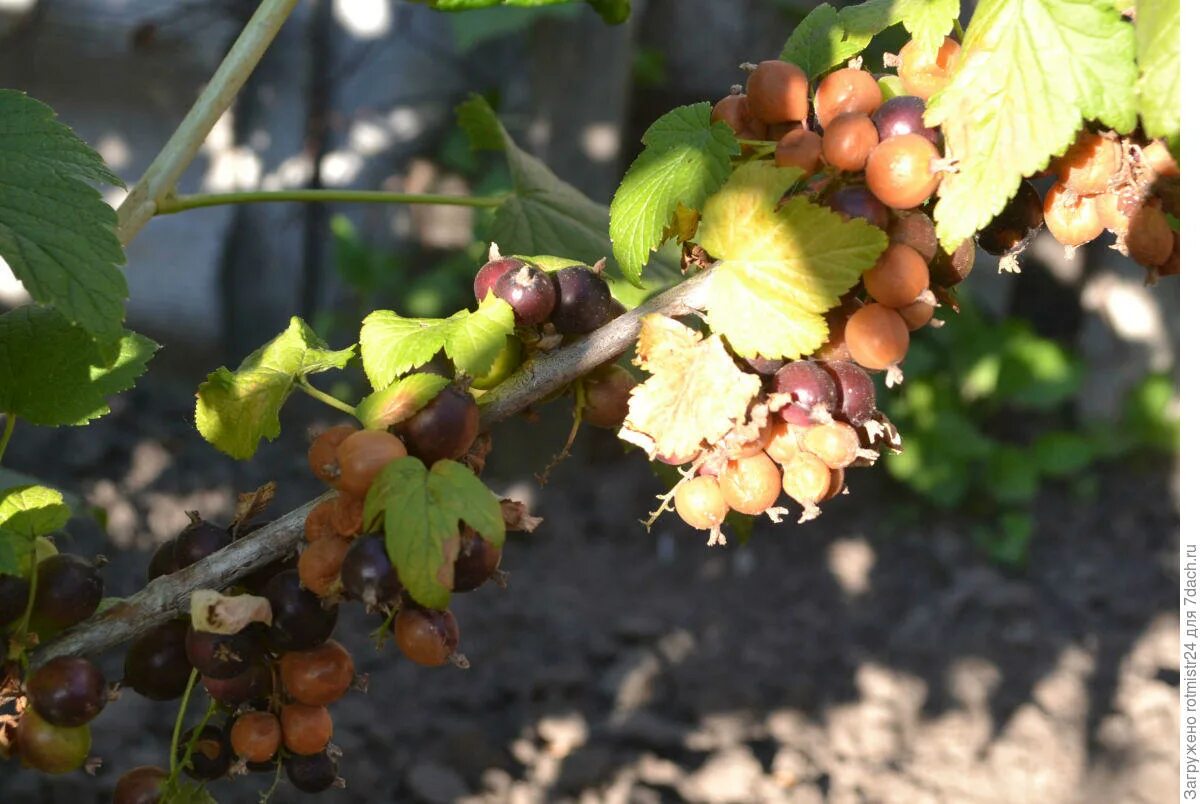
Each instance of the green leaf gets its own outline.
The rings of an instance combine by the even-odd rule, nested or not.
[[[731,129],[723,123],[714,125],[710,122],[711,104],[704,102],[674,109],[655,121],[643,135],[642,142],[646,147],[629,168],[615,194],[610,211],[609,232],[620,267],[630,281],[637,282],[652,250],[659,246],[679,204],[696,209],[727,179],[731,171],[731,158],[739,153],[739,146]]]
[[[10,488],[16,486],[25,486],[40,485],[39,480],[33,476],[0,466],[0,488]],[[61,496],[64,504],[70,509],[71,516],[88,517],[94,517],[96,510],[77,495],[66,492],[58,492]]]
[[[779,198],[802,175],[798,169],[781,169],[764,162],[753,162],[737,169],[722,189],[706,201],[696,242],[721,262],[714,270],[707,291],[708,322],[713,332],[722,334],[737,353],[745,357],[759,355],[769,358],[796,357],[814,352],[829,336],[823,313],[839,303],[839,297],[852,287],[884,250],[887,240],[883,232],[859,219],[844,221],[835,213],[798,196],[777,209]]]
[[[362,400],[356,408],[356,415],[366,429],[383,429],[407,419],[422,408],[451,382],[448,378],[428,373],[417,373],[402,378],[384,389],[373,393]]]
[[[1163,374],[1150,374],[1131,390],[1124,407],[1123,428],[1142,446],[1153,448],[1168,454],[1178,454],[1180,447],[1180,404],[1176,387],[1170,376]]]
[[[382,516],[388,553],[406,590],[420,605],[442,610],[448,606],[454,581],[454,563],[459,551],[460,521],[473,528],[490,543],[501,547],[505,536],[505,524],[498,499],[470,469],[459,463],[445,460],[437,461],[429,471],[418,459],[411,456],[390,462],[380,473],[369,490],[364,503],[364,522],[376,527]]]
[[[1096,450],[1091,439],[1080,433],[1065,431],[1052,431],[1039,436],[1033,445],[1033,457],[1038,470],[1046,476],[1059,479],[1069,477],[1082,471],[1092,462],[1096,454]]]
[[[47,534],[63,529],[72,514],[59,491],[43,486],[29,485],[10,488],[0,491],[0,527],[28,537],[31,541],[38,536]]]
[[[581,10],[580,6],[572,4],[530,8],[494,7],[475,9],[451,15],[448,20],[456,48],[460,52],[465,53],[487,42],[513,35],[529,30],[538,21],[544,19],[573,19]]]
[[[299,380],[306,375],[344,367],[354,357],[354,346],[334,352],[299,317],[293,317],[287,330],[244,359],[235,372],[222,367],[211,373],[197,391],[196,424],[202,436],[221,451],[235,458],[246,459],[254,454],[262,437],[272,441],[280,432],[279,411]]]
[[[607,209],[557,177],[546,165],[515,145],[486,101],[476,94],[458,107],[458,119],[476,149],[504,151],[512,181],[513,191],[496,211],[489,231],[490,237],[507,254],[556,254],[590,266],[600,259],[614,259],[613,246],[609,236],[609,214]],[[679,280],[678,252],[663,247],[652,257],[642,277],[645,289],[623,280],[613,282],[613,293],[624,304],[634,307],[654,291],[676,284]]]
[[[935,53],[945,38],[953,29],[953,24],[959,15],[959,0],[870,0],[866,2],[846,7],[839,12],[839,18],[847,34],[872,37],[895,24],[903,24],[921,51],[925,53]]]
[[[992,561],[1011,568],[1020,568],[1028,564],[1029,548],[1034,531],[1034,519],[1028,511],[1009,511],[1000,515],[997,527],[979,526],[974,533],[974,541],[988,556]]]
[[[1146,134],[1151,137],[1162,137],[1173,143],[1178,143],[1180,124],[1180,0],[1138,0],[1135,29],[1137,58],[1140,74],[1137,85],[1138,107]]]
[[[203,783],[186,779],[180,775],[167,785],[163,792],[162,799],[162,804],[218,804],[212,796]]]
[[[1134,91],[1133,28],[1104,0],[981,0],[967,31],[958,66],[948,86],[931,99],[925,118],[928,125],[941,125],[948,153],[958,160],[957,172],[942,176],[935,215],[939,240],[950,250],[988,223],[1015,193],[1023,176],[1034,175],[1070,146],[1085,120],[1097,120],[1120,132],[1129,132],[1136,123]]]
[[[35,424],[48,426],[81,425],[110,411],[105,398],[128,389],[145,370],[146,364],[158,348],[157,344],[141,335],[126,330],[120,338],[115,361],[105,360],[89,332],[72,324],[57,310],[37,305],[25,305],[0,316],[0,409]]]
[[[986,487],[994,499],[1006,503],[1028,503],[1035,497],[1039,486],[1038,466],[1023,449],[1008,445],[1000,445],[989,456],[986,473]]]
[[[363,322],[360,337],[364,370],[374,389],[383,389],[399,376],[427,362],[443,349],[458,370],[472,376],[482,376],[487,372],[505,345],[506,336],[514,331],[513,310],[508,304],[489,293],[476,311],[462,310],[445,319],[404,318],[391,311],[381,310],[369,314]]]
[[[1064,402],[1076,394],[1082,379],[1083,368],[1079,361],[1054,342],[1037,336],[1024,327],[1005,344],[994,391],[997,398],[1015,405],[1041,410],[1051,409]]]
[[[33,550],[34,538],[22,533],[0,527],[0,575],[13,575],[21,577],[28,575],[30,567],[30,559]]]
[[[52,109],[18,91],[0,89],[0,254],[35,301],[54,305],[71,322],[78,325],[99,342],[103,356],[110,363],[123,336],[124,300],[129,295],[125,277],[118,268],[126,259],[115,232],[116,213],[89,182],[124,186],[92,149],[56,118]]]
[[[786,42],[780,55],[781,59],[800,66],[808,75],[810,82],[829,70],[861,52],[871,42],[871,35],[849,34],[843,25],[837,11],[827,3],[822,3],[812,10],[794,30]]]
[[[586,0],[592,8],[607,24],[614,25],[624,23],[628,18],[632,9],[632,0]]]
[[[535,9],[575,2],[575,0],[409,0],[413,2],[420,2],[438,11],[455,12],[464,12],[497,7],[508,9]],[[627,19],[631,10],[631,0],[587,0],[587,2],[602,19],[610,24],[619,24]]]

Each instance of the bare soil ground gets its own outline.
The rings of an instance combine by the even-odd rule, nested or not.
[[[562,424],[550,418],[531,447],[528,424],[504,428],[489,477],[532,493],[535,512],[547,520],[535,534],[511,538],[503,566],[513,574],[507,591],[490,585],[455,602],[471,669],[417,669],[389,645],[377,654],[366,636],[376,622],[344,605],[338,633],[370,676],[369,694],[352,694],[332,708],[346,789],[306,799],[284,782],[273,800],[346,802],[799,802],[1098,804],[1176,800],[1178,766],[1177,510],[1166,465],[1100,471],[1098,495],[1084,500],[1056,487],[1042,493],[1030,568],[1021,574],[1001,571],[970,546],[970,521],[929,516],[909,524],[895,524],[899,496],[875,471],[851,476],[852,490],[812,525],[762,529],[745,548],[712,548],[678,523],[663,523],[649,536],[639,524],[660,487],[637,456],[624,456],[604,437],[586,439],[544,490],[525,480],[552,452]],[[109,535],[81,525],[71,551],[108,553],[110,592],[127,595],[140,586],[150,547],[182,526],[187,508],[227,517],[233,493],[272,478],[281,482],[277,514],[319,490],[303,467],[303,431],[321,413],[301,402],[285,424],[285,437],[246,466],[236,466],[204,445],[188,424],[192,388],[145,384],[122,400],[117,414],[86,430],[18,431],[8,464],[80,492],[109,511]],[[137,764],[164,764],[175,705],[150,703],[129,692],[96,721],[94,752],[105,761],[98,775],[49,778],[0,765],[0,802],[105,802],[119,773]],[[210,788],[221,802],[254,802],[271,778],[260,774]],[[117,652],[102,661],[111,678],[119,678],[121,658]]]

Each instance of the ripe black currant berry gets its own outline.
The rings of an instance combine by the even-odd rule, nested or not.
[[[320,598],[302,587],[297,570],[288,570],[278,574],[266,584],[262,594],[271,604],[273,619],[266,638],[267,646],[275,653],[312,648],[326,641],[335,629],[339,609],[335,606],[325,609]]]
[[[0,574],[0,629],[3,629],[19,620],[26,607],[29,594],[29,582],[24,578],[14,575]]]
[[[189,511],[190,524],[183,529],[176,539],[176,545],[174,555],[177,569],[182,569],[203,559],[232,543],[232,534],[226,529],[201,519],[198,513]]]
[[[236,634],[219,634],[199,631],[189,627],[185,642],[186,651],[190,664],[203,675],[215,679],[230,679],[250,669],[251,665],[261,654],[261,650],[255,640],[252,630],[248,629]]]
[[[157,804],[161,801],[164,791],[164,784],[170,775],[166,770],[153,766],[139,766],[123,774],[117,781],[113,794],[112,804]]]
[[[526,263],[512,257],[492,260],[482,266],[475,277],[473,288],[476,299],[481,302],[490,290],[494,291],[495,284],[500,277],[509,272],[523,267]]]
[[[837,417],[843,419],[856,426],[860,426],[870,419],[876,412],[875,387],[871,378],[862,368],[850,361],[831,361],[823,365],[835,381],[837,392]]]
[[[33,672],[26,681],[26,690],[31,704],[46,721],[56,726],[75,727],[84,725],[96,717],[103,709],[108,700],[108,690],[104,676],[96,666],[86,659],[72,656],[61,656],[53,659]]]
[[[179,698],[186,687],[192,668],[188,660],[185,646],[188,623],[183,620],[172,620],[157,627],[134,640],[125,656],[123,686],[130,687],[148,699],[163,701]]]
[[[517,269],[506,272],[499,276],[492,289],[493,293],[512,307],[516,324],[520,326],[531,326],[541,323],[549,318],[557,302],[557,294],[553,280],[541,269],[531,265],[526,265]]]
[[[481,586],[495,574],[498,569],[502,555],[501,549],[493,545],[472,529],[464,526],[461,533],[460,550],[454,566],[454,592],[471,591]]]
[[[356,539],[344,558],[341,571],[341,577],[344,593],[351,598],[362,601],[370,611],[395,605],[401,602],[403,590],[396,571],[387,554],[384,537],[377,535],[365,535]]]
[[[818,406],[831,415],[837,410],[837,391],[834,381],[829,374],[814,361],[794,361],[783,366],[773,378],[772,391],[789,394],[794,401],[782,409],[779,414],[785,421],[796,424],[807,425],[813,422],[811,415]]]
[[[912,133],[918,134],[928,139],[936,148],[941,146],[940,135],[938,131],[925,125],[923,119],[926,106],[922,98],[906,95],[894,97],[884,102],[872,115],[872,119],[876,126],[881,141],[897,136]]]
[[[609,321],[611,305],[611,291],[602,277],[590,268],[578,264],[553,273],[553,277],[558,293],[558,303],[551,317],[551,321],[559,332],[565,334],[582,334],[591,332]]]
[[[403,437],[409,453],[420,459],[428,466],[442,459],[456,460],[466,454],[479,432],[479,409],[473,397],[455,387],[447,387],[413,416],[398,425],[399,434]]]
[[[990,254],[1001,256],[1024,249],[1041,228],[1044,220],[1043,203],[1036,189],[1027,180],[1022,180],[1015,195],[997,215],[982,229],[978,232],[976,239],[978,245]]]
[[[216,701],[227,706],[236,707],[246,703],[253,703],[268,700],[273,690],[273,676],[271,668],[266,660],[260,659],[251,664],[249,668],[238,675],[227,679],[217,679],[205,676],[201,676],[201,682],[211,697]]]
[[[148,565],[147,578],[148,583],[158,577],[175,572],[178,568],[175,557],[176,539],[174,537],[159,545],[155,551]]]
[[[929,266],[931,279],[937,285],[944,288],[953,286],[963,281],[972,271],[975,258],[975,242],[969,238],[963,241],[952,254],[948,254],[940,248]]]
[[[829,203],[830,208],[837,212],[845,219],[860,218],[877,227],[886,230],[890,221],[890,210],[868,190],[861,186],[849,186],[837,190],[830,196]]]
[[[66,554],[57,554],[42,560],[38,565],[35,598],[31,620],[31,628],[43,636],[71,626],[89,617],[96,609],[103,595],[103,581],[96,565],[78,556]]]
[[[284,768],[290,781],[299,790],[306,793],[319,793],[331,787],[338,781],[338,764],[326,751],[310,755],[290,755],[284,761]]]
[[[185,767],[185,772],[194,779],[205,781],[211,781],[225,776],[234,760],[227,730],[215,725],[209,724],[201,730],[189,758],[187,748],[195,731],[191,729],[181,737],[176,753],[182,762],[189,763]]]

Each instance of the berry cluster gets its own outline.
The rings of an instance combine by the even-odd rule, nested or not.
[[[86,765],[91,745],[90,723],[103,709],[113,695],[101,671],[92,662],[80,657],[59,657],[36,669],[20,682],[21,665],[17,661],[7,662],[0,678],[0,755],[18,754],[23,764],[46,773],[65,773]],[[50,540],[39,537],[36,544],[36,566],[28,578],[0,573],[0,638],[0,646],[9,645],[9,657],[23,657],[26,649],[89,617],[99,607],[103,594],[103,582],[99,570],[100,560],[90,561],[74,555],[58,553]]]

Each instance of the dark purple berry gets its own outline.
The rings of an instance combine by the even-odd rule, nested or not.
[[[0,574],[0,629],[3,629],[19,620],[23,614],[28,602],[28,598],[30,589],[28,580],[15,575]]]
[[[802,360],[788,363],[778,370],[772,381],[772,390],[777,393],[788,393],[794,401],[780,411],[781,417],[788,422],[803,425],[813,424],[811,416],[815,408],[820,407],[830,414],[836,410],[837,391],[833,378],[815,362]]]
[[[464,592],[474,590],[491,578],[498,570],[502,555],[501,549],[493,545],[471,528],[463,527],[460,542],[460,551],[454,566],[454,592]]]
[[[745,358],[744,360],[745,366],[755,373],[764,376],[772,376],[789,361],[778,359],[769,359],[761,357]]]
[[[103,595],[103,582],[99,571],[95,564],[78,556],[67,554],[57,554],[43,559],[37,566],[37,576],[34,605],[31,620],[31,629],[43,636],[67,628],[89,617],[97,608]]]
[[[1015,195],[992,221],[979,231],[976,238],[979,246],[991,255],[1002,256],[1024,248],[1033,238],[1041,228],[1044,220],[1043,203],[1036,189],[1028,181],[1022,180]]]
[[[401,602],[403,590],[395,568],[387,554],[384,537],[377,535],[365,535],[356,539],[345,556],[342,564],[341,579],[344,591],[350,598],[360,600],[371,610],[397,605]]]
[[[147,574],[147,582],[151,581],[158,577],[175,572],[178,568],[175,561],[176,538],[171,538],[158,546],[149,563]]]
[[[266,584],[262,594],[271,604],[273,618],[266,640],[268,647],[275,653],[313,648],[325,642],[333,632],[338,618],[338,610],[336,606],[325,608],[320,598],[301,586],[297,570],[288,570],[277,575]]]
[[[267,661],[261,659],[252,663],[248,669],[232,678],[220,679],[202,676],[201,682],[211,697],[216,701],[227,706],[236,707],[246,703],[253,703],[267,700],[273,691],[274,681],[271,668]]]
[[[860,218],[877,227],[886,231],[890,221],[890,213],[887,207],[866,188],[859,186],[842,187],[831,195],[829,201],[830,208],[842,215],[843,219]]]
[[[837,405],[835,416],[846,421],[855,426],[860,426],[870,419],[876,413],[875,387],[871,378],[861,367],[850,361],[833,361],[822,364],[834,379],[837,391]]]
[[[507,272],[518,269],[526,264],[522,261],[514,258],[502,258],[492,260],[482,266],[475,277],[473,287],[475,296],[478,301],[482,301],[486,296],[489,290],[493,290],[498,279]]]
[[[248,670],[256,659],[262,654],[256,642],[252,630],[248,629],[236,634],[218,634],[199,631],[189,627],[185,643],[188,659],[192,666],[203,675],[216,679],[227,679],[232,678]]]
[[[176,752],[181,761],[189,763],[185,766],[185,772],[194,779],[208,781],[218,779],[226,775],[233,761],[233,753],[228,734],[225,730],[215,725],[206,725],[200,732],[189,758],[187,747],[195,731],[194,727],[181,737]]]
[[[552,275],[558,292],[558,303],[551,317],[551,321],[559,332],[565,334],[584,334],[599,328],[610,320],[611,308],[611,292],[606,282],[598,273],[582,265],[566,267]]]
[[[139,766],[124,773],[117,781],[113,794],[112,804],[160,804],[164,791],[164,784],[170,775],[166,770],[153,766]]]
[[[176,569],[182,569],[203,559],[232,543],[233,539],[232,534],[226,529],[201,519],[196,511],[187,513],[192,522],[177,536],[174,554]]]
[[[517,269],[506,272],[497,279],[492,289],[494,294],[512,307],[516,324],[520,326],[533,326],[546,321],[554,310],[557,300],[557,293],[553,280],[544,271],[534,266],[526,265]]]
[[[310,755],[290,755],[284,761],[284,767],[289,779],[298,790],[307,793],[319,793],[331,787],[338,781],[338,764],[326,751]]]
[[[929,266],[931,278],[934,284],[943,287],[951,287],[963,281],[972,271],[975,258],[975,243],[969,238],[964,240],[952,254],[948,254],[940,248]]]
[[[884,102],[872,115],[872,120],[875,124],[881,141],[897,136],[910,133],[918,134],[930,141],[934,146],[940,148],[941,144],[940,133],[935,129],[927,127],[924,123],[923,118],[926,106],[924,100],[915,96],[896,96]]]
[[[131,644],[125,657],[123,685],[152,700],[166,701],[180,697],[187,685],[192,669],[188,659],[185,646],[188,623],[183,620],[172,620],[157,627],[140,636]]]
[[[108,700],[108,689],[104,676],[96,666],[86,659],[72,656],[61,656],[53,659],[33,672],[26,681],[26,690],[30,702],[44,720],[56,726],[77,727],[88,723],[102,711]]]
[[[455,460],[466,454],[479,432],[479,408],[472,396],[455,387],[448,387],[442,391],[413,416],[396,426],[397,434],[402,437],[410,454],[418,458],[428,466],[441,459]]]

